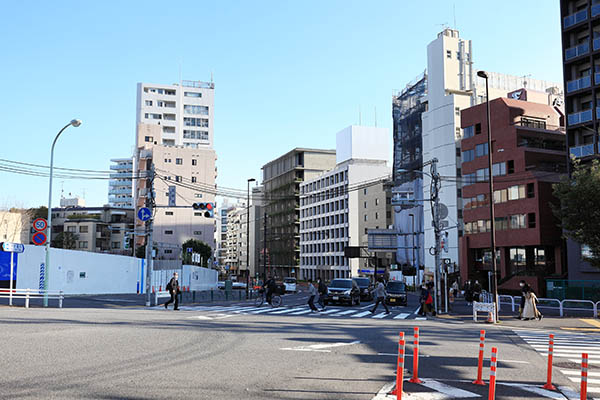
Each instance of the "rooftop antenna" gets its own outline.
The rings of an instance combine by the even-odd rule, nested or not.
[[[527,86],[527,78],[530,78],[531,76],[531,74],[527,74],[527,75],[522,76],[523,80],[523,86],[526,90]]]

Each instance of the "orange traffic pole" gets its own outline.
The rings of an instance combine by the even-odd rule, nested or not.
[[[495,398],[496,370],[497,372],[497,349],[496,347],[492,347],[492,352],[490,368],[490,376],[489,389],[488,400],[494,400]]]
[[[481,330],[480,333],[480,344],[479,348],[478,367],[477,379],[473,382],[473,384],[480,385],[485,385],[485,383],[482,378],[483,363],[484,353],[485,331],[486,330]]]
[[[396,395],[396,399],[399,400],[401,399],[403,390],[403,379],[405,356],[405,345],[404,332],[400,332],[399,344],[398,351],[397,370],[396,383],[396,388],[389,395]]]
[[[588,354],[586,353],[582,353],[581,374],[580,400],[586,400],[587,398],[587,391],[588,369]]]
[[[556,388],[552,383],[553,356],[554,336],[553,334],[550,334],[549,337],[548,359],[547,374],[547,381],[545,385],[542,387],[545,389],[552,390],[556,390]]]
[[[409,382],[414,383],[422,383],[422,382],[418,377],[418,366],[419,344],[419,329],[418,327],[414,327],[414,334],[413,357],[413,375]]]

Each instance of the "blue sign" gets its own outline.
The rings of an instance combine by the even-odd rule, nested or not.
[[[39,289],[40,293],[44,290],[45,282],[45,264],[41,262],[40,266],[39,285]]]
[[[10,256],[11,256],[8,252],[4,252],[0,251],[0,281],[10,281]],[[14,264],[13,279],[17,280],[16,279],[17,275],[18,263],[18,254],[14,254]]]
[[[137,214],[137,215],[140,220],[145,222],[151,218],[151,213],[150,209],[146,207],[141,207],[143,208],[140,208]]]
[[[23,253],[25,248],[24,245],[19,243],[3,242],[0,247],[2,251],[6,252]]]

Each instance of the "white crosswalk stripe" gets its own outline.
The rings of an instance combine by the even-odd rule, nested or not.
[[[364,311],[362,312],[361,312],[357,314],[352,315],[351,317],[356,317],[354,318],[361,317],[362,317],[366,315],[371,314],[371,312],[369,311]]]
[[[392,319],[405,319],[409,316],[411,315],[407,313],[401,313],[399,314]]]
[[[581,353],[589,353],[589,358],[590,370],[588,373],[588,393],[600,393],[600,372],[595,372],[592,366],[600,365],[600,337],[585,334],[560,332],[555,334],[553,355],[555,362],[566,359],[572,363],[581,364]],[[549,333],[537,330],[520,330],[514,329],[515,333],[541,355],[547,357],[548,353],[549,339]],[[581,374],[581,369],[560,369],[560,372],[566,376],[571,382],[576,383],[579,387]]]
[[[380,313],[376,315],[372,316],[372,318],[378,319],[382,319],[386,317],[386,316],[390,314],[389,313],[384,312]]]

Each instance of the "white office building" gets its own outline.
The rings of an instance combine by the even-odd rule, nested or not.
[[[110,176],[108,194],[108,203],[111,207],[122,208],[133,208],[133,158],[119,158],[110,160],[113,164],[109,166],[111,171]]]
[[[350,126],[336,134],[336,165],[333,169],[300,184],[300,276],[304,279],[320,277],[327,280],[359,275],[360,260],[344,258],[344,248],[348,246],[360,246],[367,228],[386,227],[386,214],[382,213],[380,221],[368,221],[368,216],[363,212],[364,204],[360,204],[360,194],[389,178],[390,170],[388,164],[390,144],[388,130],[383,128],[356,126]]]

